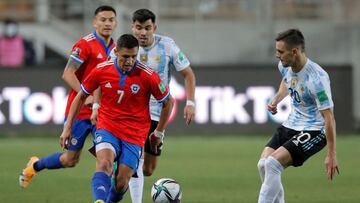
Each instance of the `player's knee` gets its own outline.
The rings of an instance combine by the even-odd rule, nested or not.
[[[155,167],[153,166],[148,167],[144,166],[143,171],[144,176],[151,176],[155,170]]]
[[[78,164],[80,160],[79,158],[72,157],[68,157],[62,160],[62,165],[65,167],[74,167]]]
[[[67,167],[74,167],[79,163],[79,159],[73,159],[75,160],[70,160],[67,165]]]
[[[283,166],[282,165],[278,160],[271,156],[269,156],[269,157],[265,159],[265,169],[268,170],[268,169],[273,170],[278,170],[282,171],[283,170]]]
[[[261,158],[258,162],[257,166],[259,171],[263,171],[265,167],[265,158]]]
[[[118,191],[125,192],[127,189],[129,181],[129,179],[123,176],[121,176],[117,179],[115,187],[116,191]]]
[[[112,162],[109,160],[103,159],[101,160],[97,160],[97,163],[96,168],[98,171],[102,171],[108,174],[111,174],[112,172]]]

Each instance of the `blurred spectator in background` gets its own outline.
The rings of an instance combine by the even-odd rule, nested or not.
[[[6,19],[4,23],[4,29],[3,34],[0,38],[0,66],[4,67],[17,68],[21,67],[24,63],[25,49],[24,43],[22,38],[18,33],[19,27],[17,22],[13,20],[9,19]]]
[[[19,26],[18,22],[12,19],[6,19],[4,22],[4,27],[2,36],[0,38],[0,67],[15,68],[21,68],[24,64],[31,65],[35,63],[35,54],[32,42],[25,40],[19,33]]]

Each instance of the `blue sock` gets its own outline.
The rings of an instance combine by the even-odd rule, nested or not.
[[[101,172],[95,172],[92,179],[92,192],[94,201],[98,200],[102,200],[105,201],[110,189],[111,185],[111,177],[106,174],[107,173]]]
[[[125,193],[126,193],[127,189],[123,192],[117,192],[115,189],[114,185],[112,185],[108,196],[106,200],[106,203],[116,203],[122,200]]]
[[[56,152],[58,153],[55,153],[46,157],[42,158],[34,164],[34,168],[36,171],[40,171],[46,168],[47,169],[56,169],[63,168],[63,166],[60,161],[60,156],[63,154],[60,152]]]

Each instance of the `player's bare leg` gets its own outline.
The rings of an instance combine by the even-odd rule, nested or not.
[[[134,170],[125,164],[120,164],[118,168],[115,184],[115,187],[112,186],[111,188],[106,202],[118,202],[122,200],[123,196],[126,192],[127,191],[129,182],[134,172]]]
[[[151,154],[147,153],[144,153],[144,167],[143,165],[144,176],[151,176],[155,170],[157,166],[158,161],[160,157],[161,156],[155,156]]]
[[[60,156],[60,161],[63,166],[67,168],[68,167],[74,167],[79,163],[82,150],[75,151],[67,150]]]

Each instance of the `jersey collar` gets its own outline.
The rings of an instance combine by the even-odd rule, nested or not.
[[[114,61],[114,65],[117,71],[120,75],[127,75],[138,65],[139,61],[137,59],[135,62],[132,68],[124,73],[122,73],[121,68],[118,66],[117,61],[117,57],[115,57]]]
[[[160,37],[155,34],[153,36],[153,42],[150,46],[146,47],[142,47],[145,51],[149,51],[150,50],[154,47],[155,47],[156,44],[160,41]]]
[[[109,46],[106,46],[106,44],[104,40],[99,36],[97,34],[95,30],[93,33],[96,39],[100,42],[104,49],[108,57],[112,49],[113,44],[113,40],[111,37],[110,41]]]

